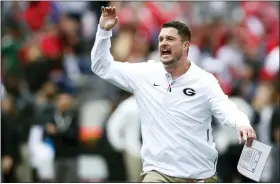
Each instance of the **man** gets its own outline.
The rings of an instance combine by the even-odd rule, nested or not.
[[[56,105],[56,109],[52,116],[45,126],[44,131],[44,135],[43,139],[47,142],[51,142],[53,144],[55,151],[55,164],[54,162],[55,178],[56,182],[78,182],[77,164],[77,159],[79,151],[79,120],[78,113],[73,108],[73,99],[71,95],[64,93],[57,95]]]
[[[127,176],[129,182],[140,182],[140,177],[139,172],[140,174],[142,168],[141,165],[140,151],[141,147],[141,134],[140,125],[139,121],[140,121],[139,109],[134,96],[130,96],[130,97],[121,102],[116,109],[112,114],[108,120],[107,129],[108,140],[115,150],[119,151],[123,153]]]
[[[237,129],[240,144],[242,138],[246,140],[249,147],[256,137],[255,133],[250,125],[249,120],[227,97],[222,91],[217,81],[214,76],[201,69],[187,59],[191,36],[189,28],[184,24],[176,21],[165,23],[162,27],[159,37],[159,43],[158,47],[160,54],[161,66],[153,64],[152,62],[142,63],[129,63],[115,62],[110,52],[112,31],[111,30],[118,21],[114,7],[102,7],[102,12],[96,36],[96,40],[91,53],[92,67],[92,71],[105,80],[134,94],[140,110],[141,126],[143,145],[141,149],[141,154],[143,162],[142,182],[217,182],[216,169],[217,158],[218,154],[213,143],[211,124],[212,114],[216,117],[222,125],[230,125]]]
[[[2,175],[1,181],[5,183],[9,183],[18,182],[18,179],[16,175],[16,171],[20,162],[21,158],[20,157],[20,132],[18,129],[18,124],[20,121],[20,117],[19,119],[18,113],[15,107],[15,102],[13,97],[9,95],[6,95],[1,102],[2,107],[1,112],[1,157],[2,165],[1,163],[2,168],[1,177]]]

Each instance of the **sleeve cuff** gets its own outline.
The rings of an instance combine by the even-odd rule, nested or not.
[[[250,120],[246,117],[245,116],[243,122],[242,119],[238,121],[238,123],[236,125],[236,129],[238,129],[243,126],[250,127],[252,127],[250,123]]]
[[[97,35],[99,35],[103,37],[108,38],[112,36],[112,30],[107,31],[107,30],[102,29],[98,23],[98,26]]]

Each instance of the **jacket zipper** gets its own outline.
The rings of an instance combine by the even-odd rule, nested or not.
[[[209,129],[207,129],[207,143],[209,140]]]

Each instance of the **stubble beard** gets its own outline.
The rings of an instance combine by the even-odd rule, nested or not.
[[[182,53],[179,53],[181,54],[177,56],[179,57],[175,57],[175,58],[171,60],[166,62],[162,62],[165,67],[170,67],[176,65],[181,58],[182,57]]]

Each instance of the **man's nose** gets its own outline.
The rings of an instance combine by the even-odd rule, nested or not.
[[[168,46],[168,44],[165,40],[163,41],[162,41],[160,45],[163,46]]]

